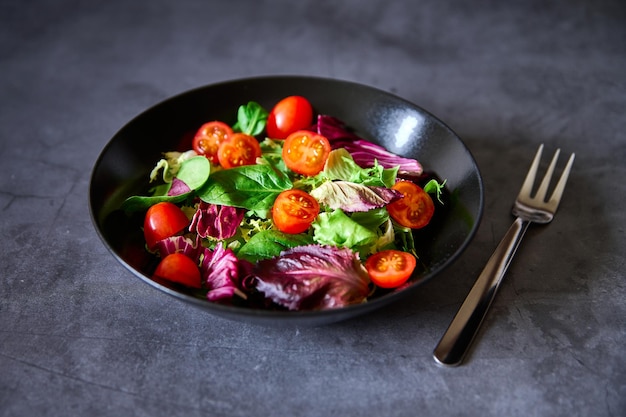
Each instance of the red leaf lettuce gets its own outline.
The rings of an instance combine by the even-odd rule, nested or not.
[[[201,238],[211,237],[219,239],[226,239],[235,235],[238,227],[241,223],[245,214],[245,210],[229,206],[218,205],[200,202],[189,227],[189,231],[197,233]]]
[[[241,280],[246,278],[249,267],[245,261],[239,260],[230,248],[225,249],[220,242],[213,251],[205,247],[200,268],[203,282],[208,289],[207,298],[210,301],[218,301],[232,298],[236,294],[245,299],[246,296],[241,287]]]
[[[290,310],[317,310],[342,307],[363,302],[369,294],[369,276],[361,263],[357,254],[350,250],[318,245],[308,245],[293,248],[282,252],[280,257],[259,261],[254,270],[256,289],[274,302]]]
[[[382,167],[389,168],[399,167],[399,173],[414,175],[420,175],[423,171],[421,164],[416,160],[399,156],[388,151],[383,147],[363,139],[352,132],[338,119],[334,117],[326,115],[319,115],[316,124],[312,129],[324,136],[329,140],[332,149],[345,148],[352,156],[358,165],[365,168],[374,166],[376,160]]]

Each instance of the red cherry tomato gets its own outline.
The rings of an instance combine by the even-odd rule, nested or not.
[[[432,198],[420,187],[414,183],[409,181],[399,181],[391,188],[402,193],[404,197],[386,206],[391,217],[402,226],[417,229],[424,227],[429,223],[434,213],[435,207]]]
[[[312,125],[313,117],[313,110],[309,101],[305,98],[301,96],[290,96],[279,101],[269,113],[266,126],[267,134],[271,139],[284,139],[293,132],[307,128]]]
[[[319,203],[310,195],[304,191],[297,189],[291,189],[280,193],[274,203],[272,210],[272,218],[277,228],[282,232],[291,234],[302,233],[308,229],[317,216],[320,210]]]
[[[196,133],[193,139],[192,146],[193,150],[198,154],[206,156],[209,160],[215,164],[219,163],[218,157],[217,153],[220,145],[230,139],[233,135],[233,131],[231,127],[224,123],[219,121],[212,121],[202,125]]]
[[[252,136],[242,133],[234,133],[230,139],[219,146],[218,153],[218,158],[220,165],[224,168],[230,168],[247,165],[252,165],[256,163],[256,159],[261,156],[262,152],[257,139]]]
[[[328,139],[323,136],[310,131],[302,130],[290,134],[284,142],[282,154],[285,163],[287,167],[297,173],[309,176],[315,175],[322,171],[331,151],[331,147]]]
[[[154,276],[160,278],[185,285],[189,287],[198,288],[202,288],[201,279],[201,273],[196,263],[189,257],[181,253],[174,253],[168,255],[160,261],[155,271]]]
[[[372,282],[376,285],[382,288],[395,288],[405,283],[409,278],[413,272],[416,266],[416,259],[412,254],[397,250],[385,250],[372,255],[365,261],[365,266]]]
[[[176,235],[188,226],[189,220],[182,210],[174,204],[169,202],[160,202],[150,207],[147,212],[144,219],[144,235],[147,245],[150,250],[155,250],[158,241]]]

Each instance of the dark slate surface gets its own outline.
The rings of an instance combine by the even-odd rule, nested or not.
[[[64,0],[23,2],[0,0],[0,416],[252,416],[437,416],[617,416],[626,414],[626,297],[624,280],[626,52],[626,6],[623,1],[395,1],[78,1]],[[121,126],[148,107],[172,95],[202,85],[235,78],[274,74],[316,75],[354,81],[387,90],[425,107],[456,130],[475,156],[486,182],[485,218],[472,245],[453,266],[410,299],[358,319],[315,328],[269,328],[214,317],[160,293],[135,278],[112,257],[96,235],[89,216],[87,198],[91,168],[103,147]],[[508,211],[533,153],[541,142],[551,154],[556,147],[578,155],[559,214],[550,226],[529,230],[466,364],[458,368],[436,367],[431,352],[512,218]]]

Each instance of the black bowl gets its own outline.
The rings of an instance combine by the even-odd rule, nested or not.
[[[483,212],[483,185],[479,170],[470,152],[457,135],[441,121],[420,107],[384,91],[351,82],[313,77],[275,76],[228,81],[195,89],[178,95],[156,105],[136,117],[120,130],[104,148],[93,169],[90,187],[90,209],[97,233],[114,256],[132,273],[147,283],[179,300],[184,301],[223,317],[265,324],[281,324],[316,325],[347,319],[379,308],[410,294],[426,281],[436,276],[460,256],[475,234]],[[387,292],[362,304],[324,311],[274,311],[219,304],[195,297],[180,287],[153,280],[154,258],[145,251],[140,219],[135,216],[127,216],[119,211],[120,204],[130,195],[146,194],[148,175],[163,151],[190,149],[190,137],[201,124],[210,120],[222,120],[233,124],[238,106],[254,100],[269,110],[279,99],[290,95],[302,95],[310,100],[316,111],[339,118],[365,139],[378,143],[394,153],[419,159],[426,170],[447,181],[448,198],[437,218],[427,229],[415,232],[424,269],[411,279],[411,284],[400,290]]]

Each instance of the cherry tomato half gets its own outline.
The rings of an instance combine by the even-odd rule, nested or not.
[[[302,233],[308,229],[317,216],[320,210],[319,203],[310,195],[306,192],[298,189],[292,189],[281,192],[276,199],[272,209],[272,218],[277,228],[282,232],[291,234]]]
[[[315,175],[322,171],[331,151],[331,147],[327,138],[323,136],[310,131],[302,130],[293,133],[288,136],[284,143],[282,153],[283,159],[287,167],[297,173],[309,176]]]
[[[429,223],[434,213],[435,207],[432,198],[420,187],[414,183],[409,181],[399,181],[391,188],[402,193],[404,197],[386,206],[391,217],[402,226],[417,229],[424,227]]]
[[[376,285],[382,288],[395,288],[405,283],[409,278],[413,272],[416,266],[416,258],[410,253],[397,250],[385,250],[372,255],[365,261],[365,266],[372,282]]]
[[[284,139],[290,134],[296,131],[310,127],[313,119],[313,110],[309,101],[305,98],[301,96],[289,96],[279,101],[270,112],[268,116],[266,127],[268,137],[275,139]]]
[[[219,121],[212,121],[202,125],[198,130],[195,135],[192,142],[192,148],[197,154],[204,155],[214,164],[218,164],[219,162],[217,153],[220,145],[230,139],[233,135],[233,131],[231,127],[224,123]]]
[[[189,220],[182,210],[174,204],[169,202],[161,202],[152,206],[148,209],[144,219],[144,235],[147,245],[150,250],[155,250],[158,241],[176,235],[188,226]]]
[[[234,133],[229,140],[220,145],[217,154],[220,165],[224,168],[230,168],[247,165],[252,165],[256,163],[256,159],[261,156],[262,152],[257,139],[252,136],[242,133]]]
[[[181,253],[172,253],[163,258],[158,265],[153,276],[185,285],[189,287],[198,288],[202,288],[201,279],[201,274],[199,268],[193,260],[187,256]]]

